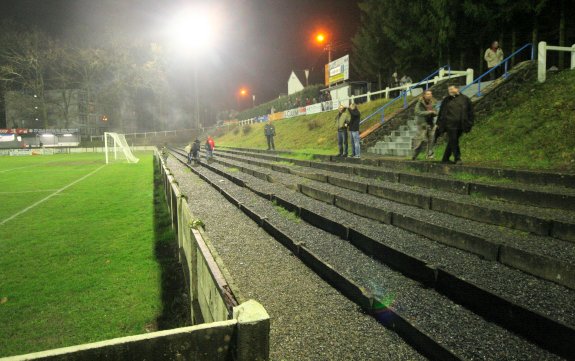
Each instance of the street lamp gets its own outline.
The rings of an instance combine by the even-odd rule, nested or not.
[[[328,36],[324,33],[322,32],[318,32],[315,37],[315,41],[320,45],[324,46],[324,50],[328,52],[328,63],[332,62],[331,61],[331,59],[332,45],[331,40],[328,40]]]
[[[238,111],[240,107],[241,109],[241,98],[247,96],[248,94],[248,90],[245,88],[240,88],[238,92],[237,93],[236,99],[238,108]]]

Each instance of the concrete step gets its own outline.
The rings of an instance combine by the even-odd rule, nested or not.
[[[385,139],[386,142],[408,142],[410,143],[412,141],[413,137],[407,136],[386,136]]]
[[[402,137],[415,137],[417,134],[417,130],[412,130],[408,131],[393,131],[391,135],[391,136]]]

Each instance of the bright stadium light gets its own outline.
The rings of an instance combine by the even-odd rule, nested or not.
[[[172,47],[175,52],[185,55],[190,55],[207,49],[211,47],[216,39],[218,20],[214,10],[206,7],[196,6],[182,9],[172,18],[167,27],[167,36]]]

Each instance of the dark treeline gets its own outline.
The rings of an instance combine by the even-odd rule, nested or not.
[[[388,84],[392,73],[397,71],[400,78],[405,72],[415,80],[446,64],[457,70],[473,68],[477,75],[486,71],[482,56],[492,41],[498,40],[507,56],[525,44],[545,41],[554,45],[571,46],[575,41],[575,0],[488,0],[484,1],[470,0],[366,0],[359,3],[361,11],[361,28],[353,39],[354,49],[352,67],[359,77],[374,81],[384,86]],[[555,65],[562,68],[569,65],[568,55],[560,56],[556,53],[550,53],[547,65]],[[526,54],[516,60],[527,60]]]
[[[7,125],[23,126],[19,123],[7,124],[5,100],[10,99],[19,110],[18,115],[27,119],[25,125],[30,128],[70,127],[87,126],[95,128],[104,127],[121,131],[158,130],[167,128],[166,119],[174,117],[175,103],[182,103],[169,84],[169,75],[166,71],[166,56],[158,45],[122,38],[113,34],[101,37],[102,41],[65,41],[51,36],[45,32],[10,21],[0,23],[0,119],[0,128]],[[79,110],[92,118],[85,123],[78,122],[78,117],[73,117],[74,110],[78,114],[78,93],[83,101]],[[188,124],[170,124],[169,127],[182,127]],[[18,96],[6,96],[9,92]],[[105,117],[106,123],[99,120]]]

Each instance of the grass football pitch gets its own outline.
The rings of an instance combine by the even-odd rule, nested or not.
[[[155,328],[155,320],[162,311],[160,268],[154,254],[155,233],[154,228],[153,167],[152,152],[135,154],[141,159],[138,164],[116,163],[105,166],[103,154],[90,153],[66,155],[15,157],[0,157],[0,357],[50,349],[146,332]]]

